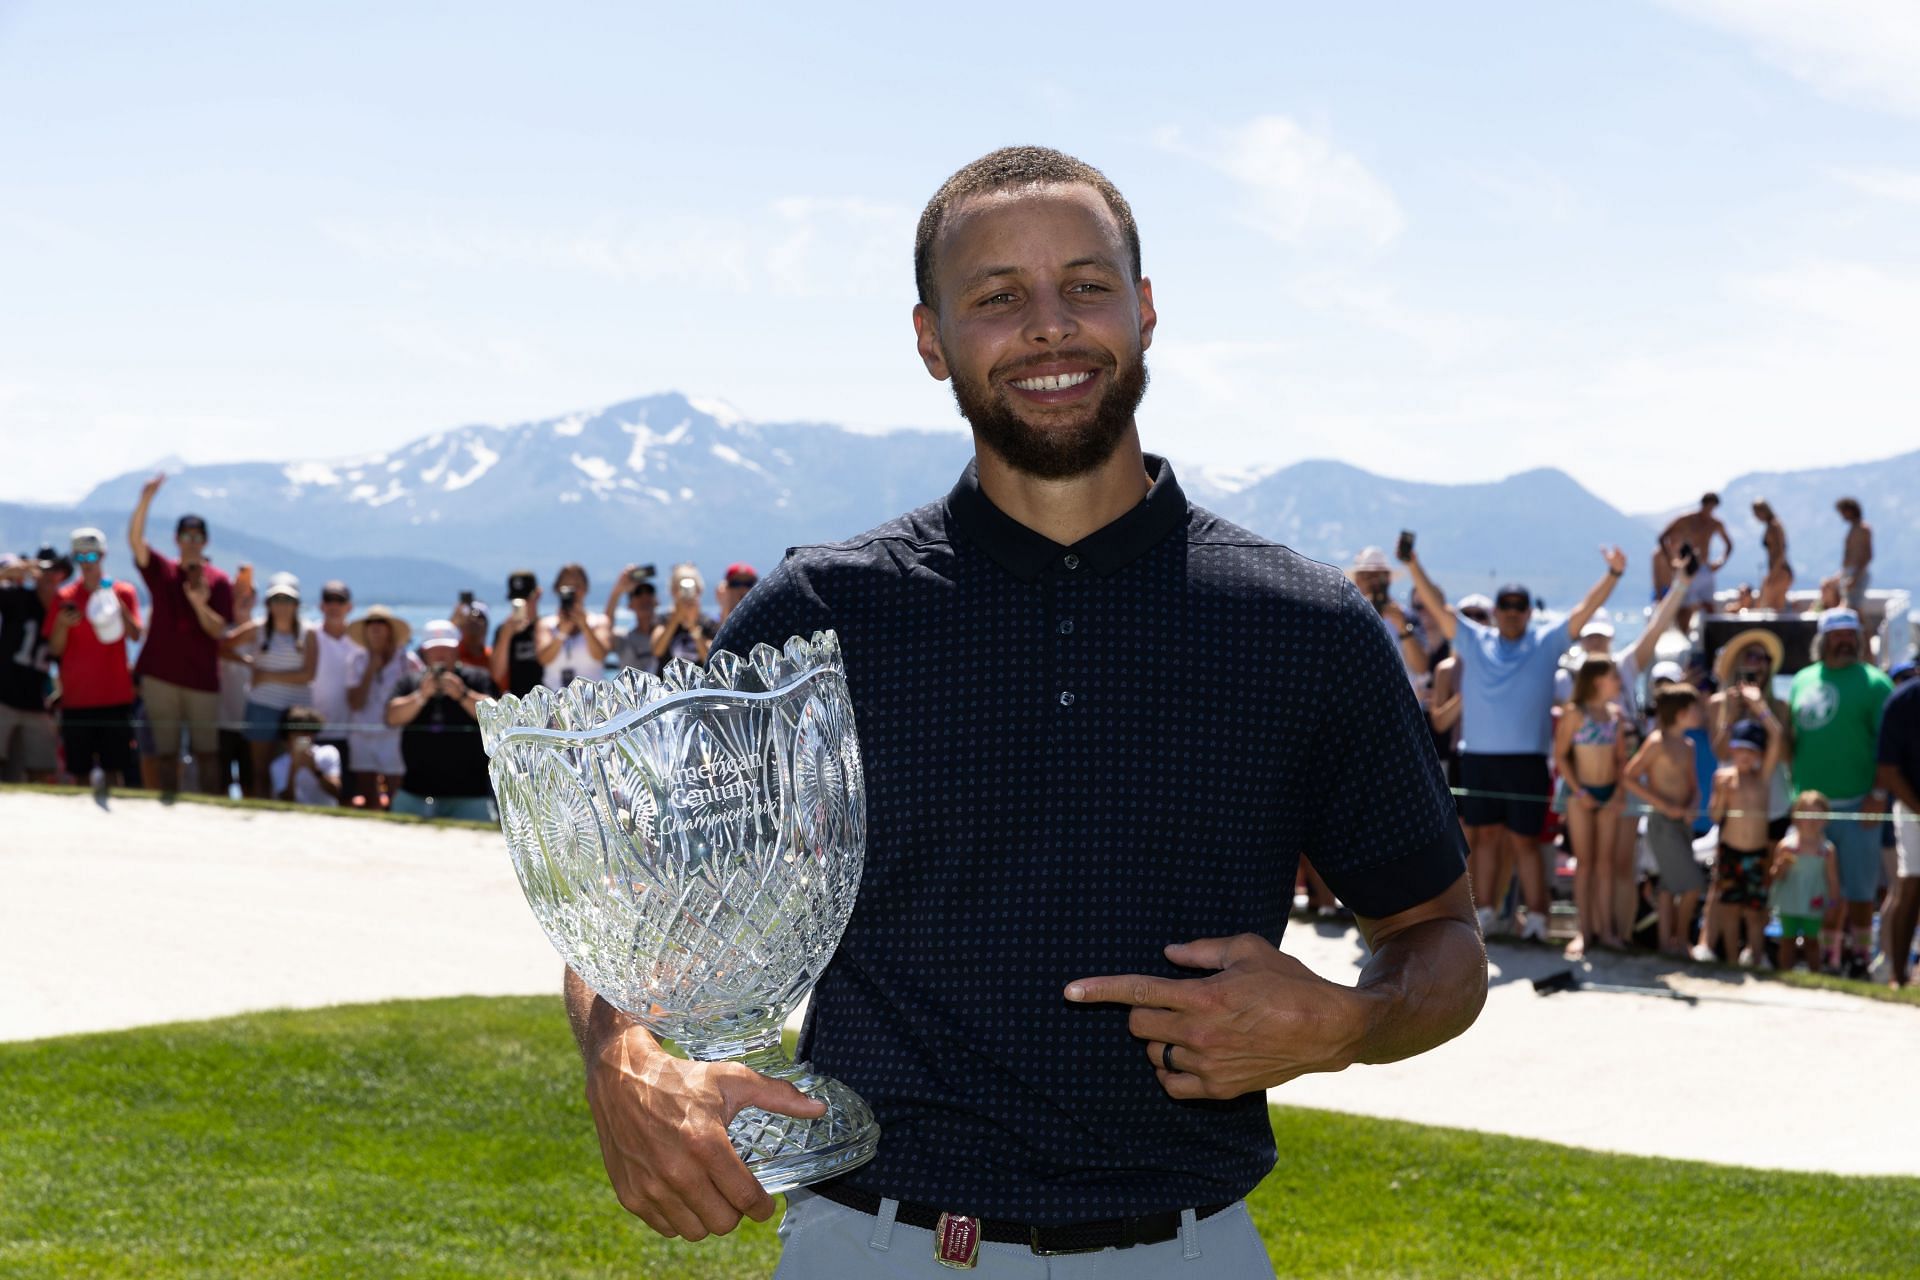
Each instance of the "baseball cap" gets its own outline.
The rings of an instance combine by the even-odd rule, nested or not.
[[[1613,624],[1605,618],[1597,616],[1586,623],[1579,634],[1579,638],[1583,639],[1589,636],[1599,636],[1611,639],[1616,633]]]
[[[281,598],[289,599],[297,603],[301,597],[300,587],[297,577],[289,573],[279,573],[273,577],[264,595],[264,600],[268,602]]]
[[[1532,593],[1525,585],[1516,583],[1509,583],[1501,586],[1495,593],[1494,598],[1496,604],[1501,601],[1516,597],[1525,599],[1527,608],[1532,608],[1533,598]]]
[[[204,538],[208,532],[207,524],[203,517],[196,514],[184,514],[176,521],[176,536],[191,530],[198,531]]]
[[[334,579],[322,583],[321,594],[322,600],[334,599],[343,602],[351,602],[352,596],[348,584],[342,580]]]
[[[1860,619],[1858,614],[1853,608],[1842,607],[1827,610],[1820,615],[1815,632],[1821,635],[1838,630],[1860,630]]]
[[[1762,753],[1767,749],[1768,733],[1765,726],[1757,721],[1746,719],[1735,723],[1729,732],[1729,745],[1733,748],[1743,748]]]
[[[1656,686],[1661,683],[1680,683],[1684,681],[1684,671],[1680,664],[1670,659],[1657,662],[1649,669],[1649,681]]]
[[[758,573],[752,566],[742,562],[737,562],[728,566],[725,575],[726,585],[738,587],[750,587],[758,583]]]
[[[99,528],[83,527],[71,531],[71,551],[76,554],[95,552],[104,554],[107,550],[107,542],[105,534]]]
[[[1888,673],[1890,678],[1896,682],[1900,681],[1914,674],[1917,668],[1915,661],[1903,661],[1890,668]]]
[[[459,630],[450,620],[436,619],[425,624],[419,648],[423,650],[439,646],[458,647],[460,640]]]

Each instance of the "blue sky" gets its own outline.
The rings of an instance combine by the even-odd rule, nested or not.
[[[70,500],[99,478],[161,458],[325,457],[387,446],[451,424],[524,420],[670,388],[728,401],[754,419],[957,427],[950,399],[912,353],[910,235],[919,207],[948,172],[994,145],[1042,141],[1099,164],[1134,203],[1161,318],[1141,422],[1149,446],[1221,472],[1331,456],[1394,475],[1450,482],[1556,464],[1626,510],[1667,508],[1742,471],[1884,457],[1920,442],[1920,7],[1905,0],[1646,0],[1613,4],[1112,5],[1098,12],[977,3],[946,12],[901,6],[26,4],[0,2],[0,427],[0,498]]]

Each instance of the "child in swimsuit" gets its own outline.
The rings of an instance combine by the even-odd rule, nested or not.
[[[1762,960],[1767,913],[1766,874],[1771,844],[1768,838],[1768,781],[1778,757],[1781,739],[1778,724],[1763,700],[1754,704],[1759,717],[1734,724],[1728,739],[1732,763],[1716,771],[1708,813],[1721,828],[1715,866],[1717,896],[1711,930],[1726,959],[1750,966]]]
[[[1803,958],[1812,972],[1822,971],[1821,933],[1825,912],[1842,901],[1835,848],[1824,836],[1830,804],[1824,793],[1808,789],[1797,796],[1792,830],[1777,844],[1769,874],[1769,904],[1779,915],[1781,930],[1776,967],[1783,972],[1790,971]]]
[[[1621,777],[1626,792],[1649,807],[1646,838],[1656,864],[1659,883],[1657,904],[1659,948],[1672,957],[1687,955],[1687,936],[1708,881],[1694,856],[1692,826],[1699,809],[1699,787],[1693,746],[1685,731],[1698,727],[1702,719],[1701,698],[1695,687],[1678,682],[1661,688],[1654,697],[1657,727],[1627,765]]]
[[[1621,807],[1614,799],[1624,764],[1625,739],[1620,732],[1623,713],[1617,701],[1622,687],[1614,662],[1603,654],[1586,657],[1575,678],[1571,696],[1556,729],[1555,753],[1562,776],[1572,789],[1565,816],[1575,864],[1574,897],[1580,929],[1565,953],[1575,959],[1595,943],[1617,948],[1625,946],[1614,912],[1615,861],[1618,847],[1617,828]]]

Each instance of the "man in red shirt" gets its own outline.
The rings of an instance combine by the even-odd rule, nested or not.
[[[97,529],[83,528],[73,531],[71,560],[81,576],[57,592],[46,626],[51,654],[59,665],[61,692],[61,736],[67,772],[80,781],[88,778],[96,762],[103,772],[94,792],[102,804],[116,773],[135,786],[138,781],[132,738],[133,683],[127,660],[127,642],[140,640],[143,632],[137,594],[131,584],[104,576],[105,536]]]
[[[129,549],[148,587],[152,603],[151,633],[134,667],[155,745],[154,763],[163,795],[170,795],[178,789],[181,735],[185,731],[195,760],[199,789],[209,795],[225,795],[227,782],[219,769],[219,652],[228,627],[233,623],[233,589],[229,577],[206,560],[207,523],[197,515],[181,515],[176,526],[177,562],[150,548],[144,537],[148,510],[166,476],[157,473],[144,485],[129,527]]]

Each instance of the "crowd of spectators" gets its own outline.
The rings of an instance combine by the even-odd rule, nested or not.
[[[147,590],[147,612],[132,581],[112,577],[109,538],[99,528],[74,529],[66,554],[51,547],[0,564],[0,781],[88,783],[103,806],[115,787],[148,788],[169,801],[182,789],[319,806],[347,805],[431,818],[493,820],[497,817],[475,707],[502,689],[521,694],[631,667],[655,673],[675,656],[703,662],[720,623],[758,579],[751,565],[730,564],[715,592],[720,616],[704,611],[705,580],[693,564],[673,565],[666,581],[672,604],[663,610],[654,565],[628,565],[598,612],[589,610],[587,569],[570,562],[551,579],[552,608],[532,570],[508,575],[506,615],[493,627],[486,604],[469,591],[419,631],[387,605],[356,608],[350,583],[332,579],[320,588],[317,626],[298,578],[284,572],[259,583],[247,564],[230,576],[207,559],[209,528],[201,516],[177,520],[173,557],[146,543],[147,514],[163,477],[146,483],[127,529],[127,555]],[[613,625],[623,602],[636,621],[624,632]]]

